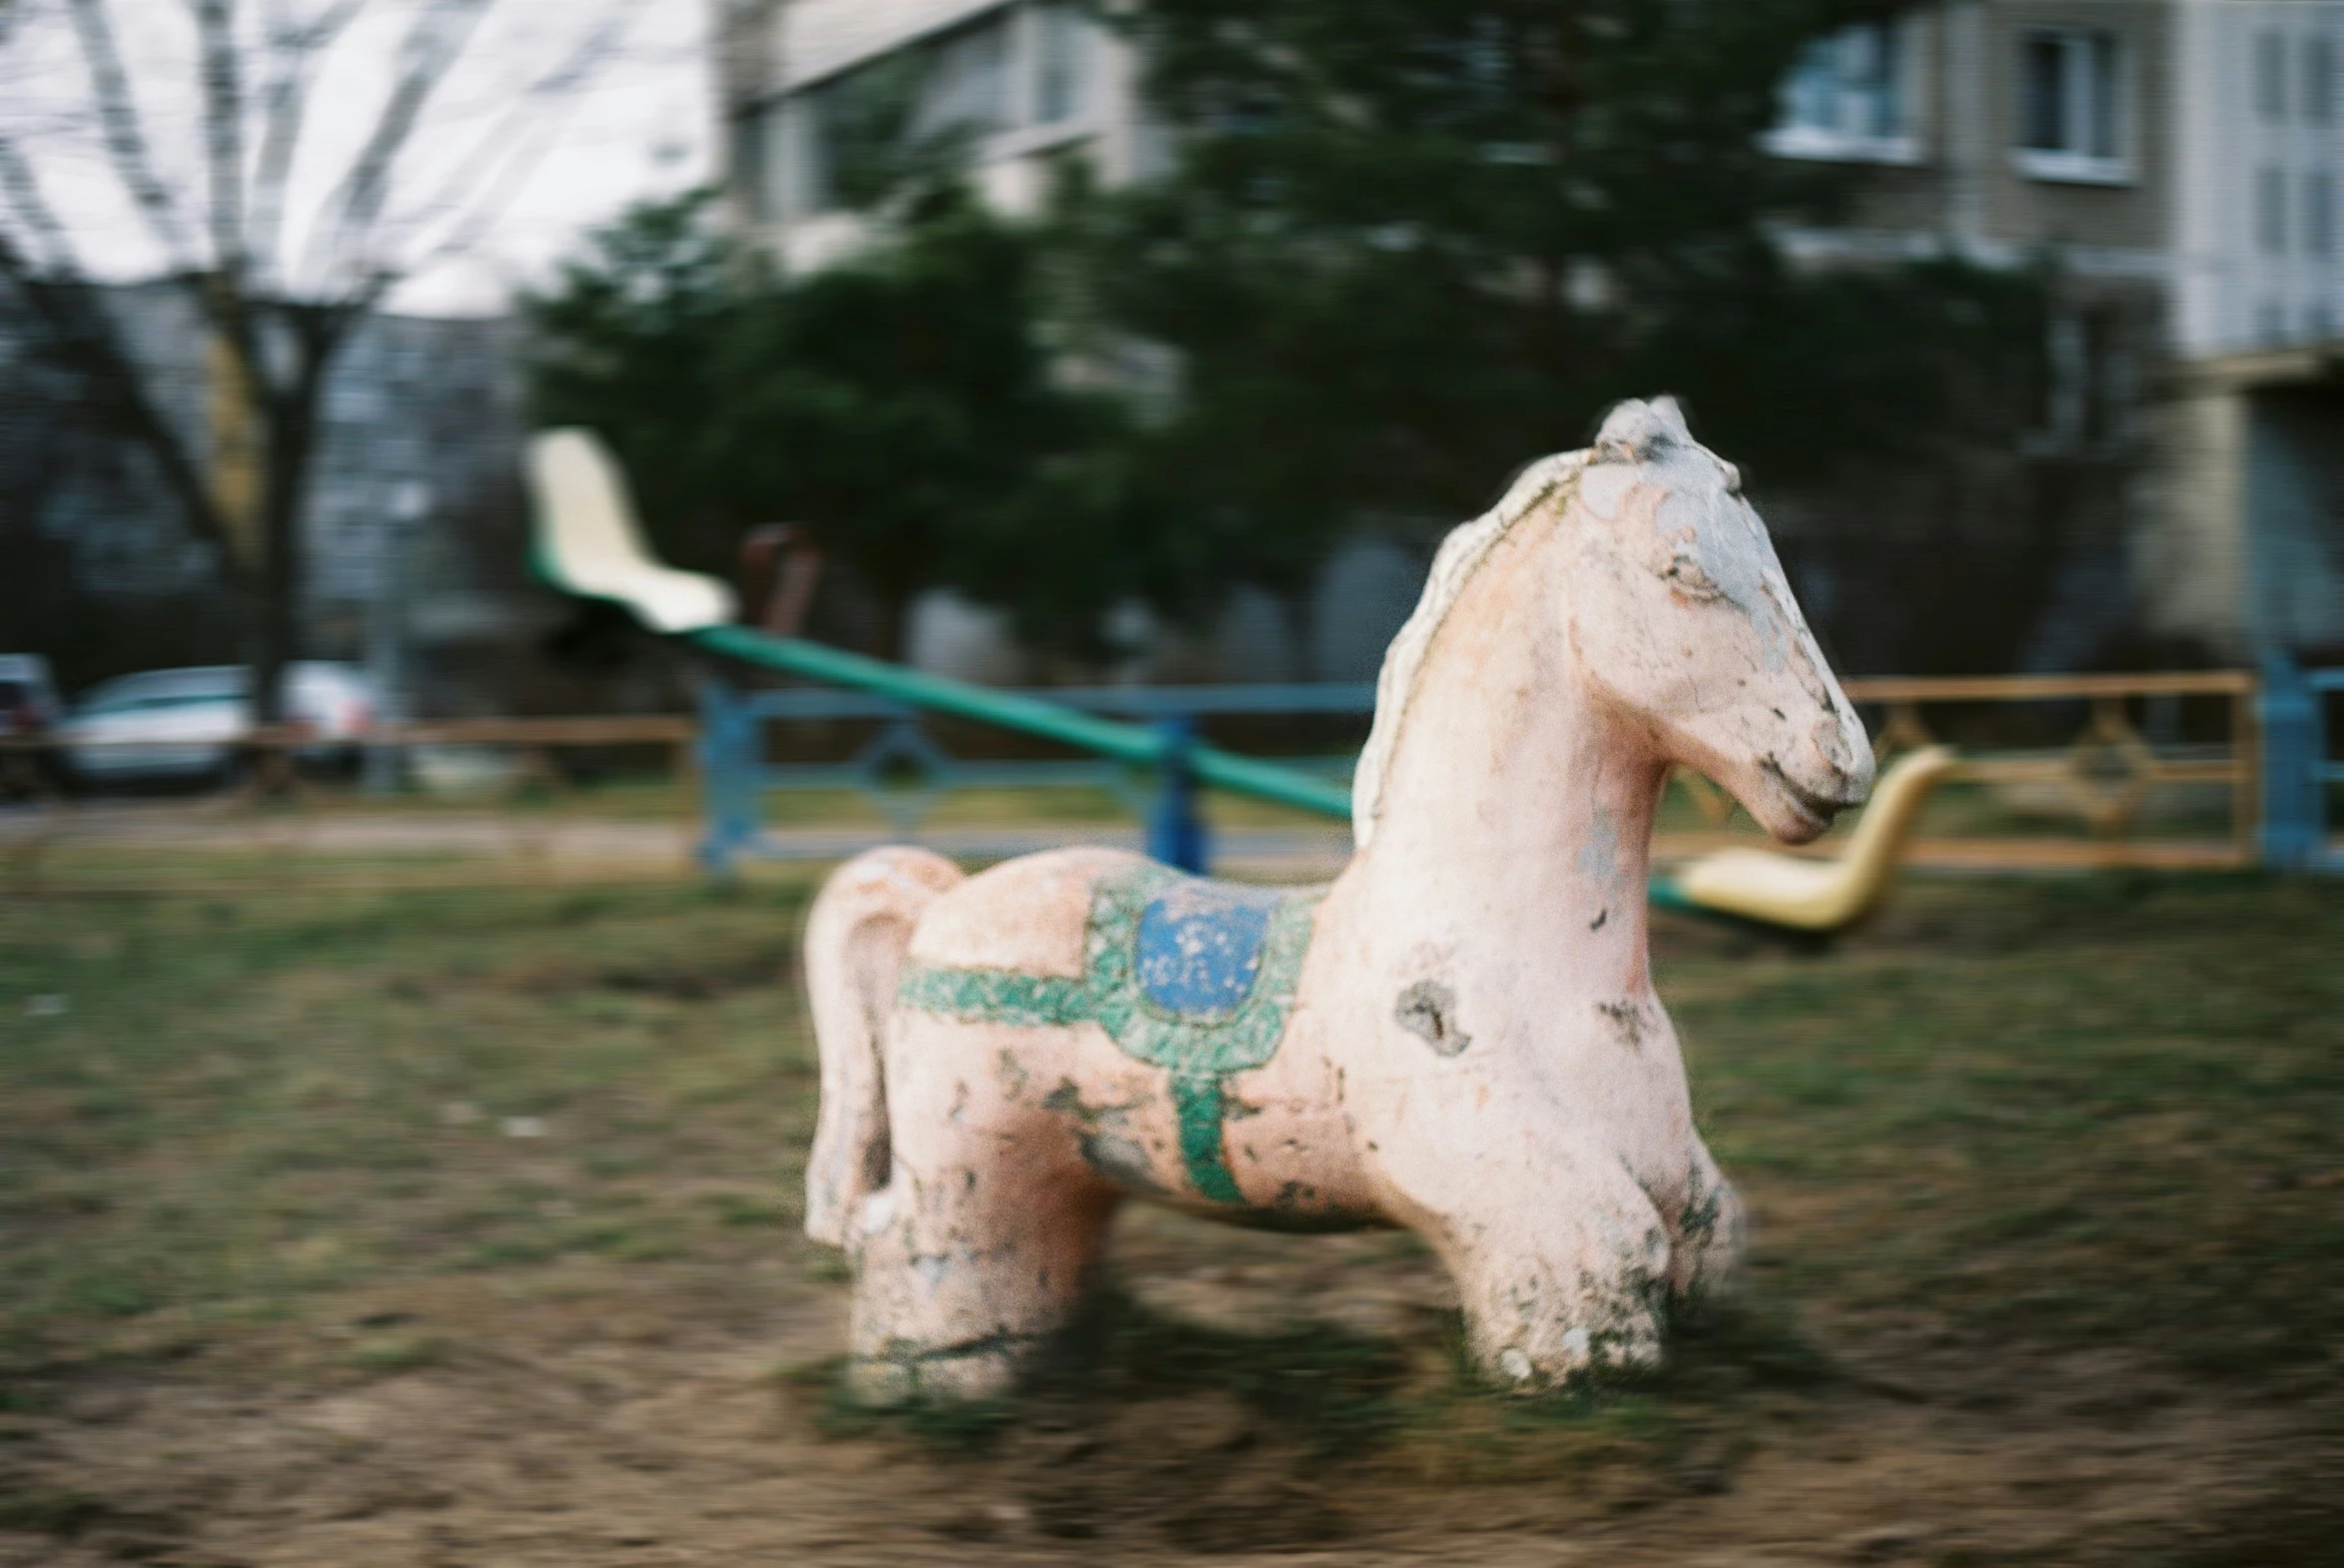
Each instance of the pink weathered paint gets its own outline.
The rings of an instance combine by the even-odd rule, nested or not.
[[[822,1119],[808,1175],[808,1233],[848,1248],[856,1268],[852,1336],[859,1385],[871,1396],[992,1394],[1014,1380],[1030,1347],[1065,1324],[1093,1277],[1107,1224],[1127,1196],[1143,1195],[1225,1215],[1400,1224],[1423,1236],[1459,1281],[1472,1357],[1489,1376],[1527,1388],[1659,1356],[1662,1306],[1717,1279],[1739,1250],[1740,1205],[1694,1129],[1678,1040],[1650,984],[1645,891],[1652,819],[1666,768],[1682,764],[1720,781],[1778,837],[1808,841],[1869,790],[1873,764],[1866,733],[1819,652],[1734,469],[1692,441],[1671,399],[1616,407],[1592,447],[1532,467],[1492,514],[1451,534],[1416,613],[1387,654],[1373,733],[1355,787],[1357,852],[1318,906],[1276,1054],[1221,1081],[1233,1107],[1219,1149],[1242,1203],[1209,1203],[1184,1172],[1168,1073],[1124,1052],[1099,1024],[935,1012],[898,999],[906,968],[1081,979],[1095,889],[1137,858],[1108,850],[1070,850],[1014,860],[973,877],[920,849],[875,850],[838,871],[816,903],[807,932],[807,972],[822,1063]]]

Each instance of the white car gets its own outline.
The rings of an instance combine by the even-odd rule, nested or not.
[[[248,670],[240,666],[208,666],[146,672],[117,678],[94,688],[55,732],[72,773],[85,782],[213,778],[226,776],[236,764],[237,746],[252,730]],[[303,761],[341,761],[355,756],[355,748],[374,723],[381,706],[366,673],[348,664],[303,660],[287,668],[286,722],[317,737],[297,753]]]

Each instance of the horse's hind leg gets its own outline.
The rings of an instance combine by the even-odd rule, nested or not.
[[[1118,1195],[1084,1171],[1019,1157],[1018,1140],[995,1137],[958,1140],[940,1161],[899,1149],[891,1183],[866,1201],[851,1245],[857,1257],[852,1329],[853,1387],[865,1399],[884,1403],[925,1396],[973,1400],[1007,1393],[1046,1343],[1070,1324],[1091,1288]]]

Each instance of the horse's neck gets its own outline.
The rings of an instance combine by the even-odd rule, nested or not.
[[[1478,960],[1615,997],[1646,985],[1646,889],[1650,837],[1662,768],[1646,740],[1587,687],[1539,569],[1553,523],[1540,519],[1537,534],[1502,543],[1459,596],[1429,650],[1391,757],[1366,871],[1385,934],[1480,956]]]

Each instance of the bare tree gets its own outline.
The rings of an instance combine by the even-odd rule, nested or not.
[[[470,249],[550,145],[581,89],[618,49],[643,0],[571,0],[553,28],[503,37],[494,62],[478,58],[484,22],[522,0],[0,0],[0,292],[11,293],[51,355],[77,376],[112,428],[145,448],[193,532],[214,547],[239,598],[260,721],[279,719],[284,667],[298,652],[304,505],[328,373],[353,330],[401,281]],[[156,272],[183,293],[208,335],[214,417],[208,442],[180,426],[110,309],[84,223],[56,199],[92,178],[109,183]],[[447,86],[459,64],[514,73],[475,93],[472,113],[450,113]],[[331,69],[338,84],[372,81],[374,101],[355,124],[343,100],[321,116],[316,97]],[[153,46],[166,22],[185,35],[178,50]],[[184,148],[158,129],[193,131]]]

